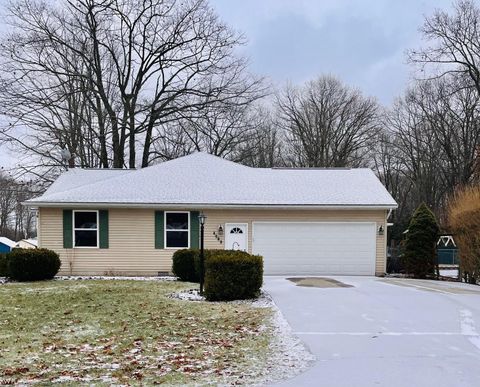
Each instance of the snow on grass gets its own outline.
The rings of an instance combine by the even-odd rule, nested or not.
[[[185,287],[191,285],[174,281],[128,281],[122,280],[97,281],[87,280],[76,282],[58,280],[35,283],[7,283],[0,287],[0,384],[112,384],[116,385],[160,383],[178,385],[199,384],[258,385],[291,376],[305,369],[311,356],[292,335],[287,324],[266,294],[259,299],[226,303],[192,302],[169,298],[172,293],[185,293]]]
[[[104,275],[106,276],[57,276],[53,279],[58,280],[72,281],[81,280],[112,280],[119,281],[123,280],[146,281],[176,281],[178,277],[172,276],[114,276],[110,276]]]
[[[173,293],[167,296],[173,299],[177,299],[187,301],[205,301],[205,297],[201,295],[199,289],[191,289],[187,290],[181,290],[183,291]]]
[[[249,370],[244,373],[245,378],[250,377],[250,385],[263,385],[291,378],[306,370],[314,362],[315,358],[306,348],[302,341],[293,334],[290,326],[268,293],[262,291],[259,297],[255,299],[239,300],[229,302],[226,304],[237,305],[249,305],[256,308],[273,310],[272,318],[268,327],[264,325],[260,330],[271,331],[271,340],[269,346],[269,354],[264,362],[255,363]],[[200,296],[199,289],[190,289],[190,290],[173,293],[168,297],[179,299],[185,301],[204,301],[204,297]]]
[[[263,292],[257,300],[253,300],[252,306],[258,308],[268,308],[273,310],[272,327],[273,333],[273,337],[270,343],[270,355],[262,371],[259,385],[269,384],[273,382],[292,378],[308,369],[312,365],[315,360],[315,356],[309,352],[302,341],[296,336],[293,333],[290,326],[279,309],[275,304],[268,293]]]

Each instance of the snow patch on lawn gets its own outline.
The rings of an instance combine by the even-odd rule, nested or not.
[[[298,337],[294,335],[290,326],[285,318],[268,293],[263,292],[261,297],[251,304],[256,307],[268,307],[272,308],[273,312],[272,326],[273,330],[272,334],[273,338],[271,345],[271,355],[267,362],[266,372],[263,379],[259,385],[290,379],[307,370],[313,363],[316,360],[314,355],[308,351],[304,344]]]
[[[145,281],[176,281],[178,277],[172,276],[55,276],[53,280],[60,281],[69,281],[92,280],[122,280]],[[6,277],[0,277],[0,285],[10,282],[15,282]],[[57,290],[59,288],[51,288]]]
[[[168,297],[173,299],[177,299],[187,301],[205,301],[205,297],[204,297],[199,293],[199,289],[188,289],[190,290],[186,290],[170,294]]]
[[[146,281],[176,281],[178,277],[172,276],[56,276],[53,280],[125,280]]]
[[[264,366],[261,370],[251,370],[251,375],[244,373],[245,380],[238,382],[242,384],[248,381],[248,385],[253,386],[260,386],[289,379],[294,377],[308,369],[315,360],[315,356],[309,352],[301,340],[293,334],[292,329],[271,297],[268,293],[262,291],[259,297],[255,299],[239,300],[227,302],[230,304],[240,304],[250,305],[256,308],[270,308],[273,312],[271,323],[271,340],[269,354]],[[199,289],[189,289],[189,290],[173,293],[168,297],[188,301],[205,301],[204,297],[199,295]],[[262,329],[269,329],[265,327]]]
[[[85,324],[81,324],[79,325],[75,325],[70,328],[69,331],[64,334],[65,339],[71,339],[71,336],[80,337],[85,337],[100,336],[104,333],[103,332],[99,325]]]

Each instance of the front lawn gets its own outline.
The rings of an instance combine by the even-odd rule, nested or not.
[[[167,281],[84,280],[80,281],[52,281],[36,283],[9,283],[0,286],[0,384],[34,382],[72,384],[83,382],[98,384],[152,384],[157,383],[178,384],[201,383],[247,383],[259,373],[267,360],[271,335],[270,330],[271,312],[270,308],[255,308],[247,303],[215,303],[184,301],[167,298],[167,294],[186,288],[189,284]]]

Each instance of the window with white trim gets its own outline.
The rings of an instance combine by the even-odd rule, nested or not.
[[[98,211],[73,211],[73,225],[74,247],[98,247]]]
[[[189,248],[189,232],[190,234],[189,225],[190,216],[189,212],[165,212],[165,248]]]

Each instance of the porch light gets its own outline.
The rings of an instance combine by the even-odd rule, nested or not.
[[[222,225],[219,225],[218,228],[218,235],[221,236],[223,235],[223,230],[224,232]]]
[[[205,213],[201,212],[198,217],[198,218],[200,225],[200,295],[203,295],[204,279],[204,272],[205,274],[204,265],[204,228],[205,222],[207,218],[204,214]]]
[[[378,229],[378,235],[384,235],[384,229],[383,225],[380,225]]]
[[[199,214],[198,219],[200,223],[201,226],[204,226],[205,222],[205,221],[207,218],[208,217],[204,215],[203,212]]]

